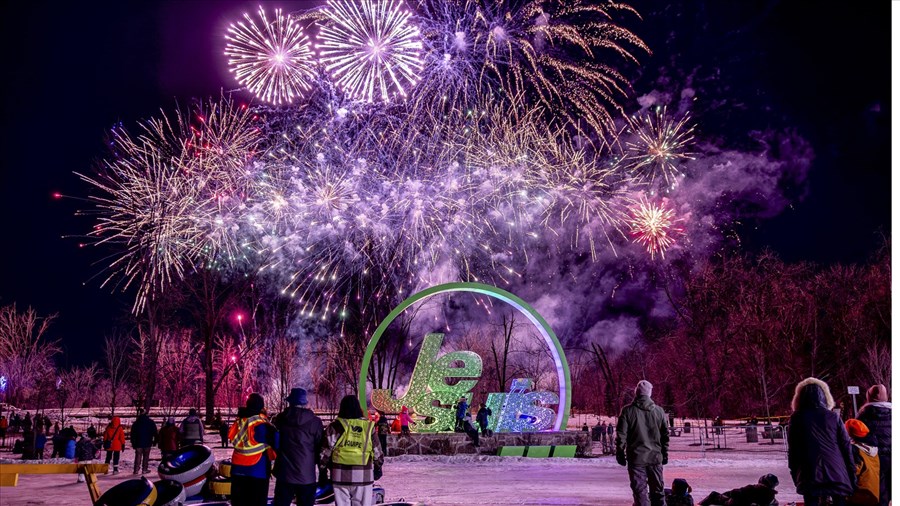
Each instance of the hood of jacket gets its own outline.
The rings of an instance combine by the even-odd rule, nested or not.
[[[115,428],[119,426],[121,422],[119,417],[115,416],[111,418],[110,427]]]
[[[649,411],[656,405],[649,396],[643,395],[638,395],[634,400],[632,404],[642,410]]]
[[[795,393],[791,404],[793,412],[802,409],[814,409],[820,407],[830,410],[834,408],[834,401],[828,385],[824,382],[816,378],[810,377],[798,383],[795,389]]]

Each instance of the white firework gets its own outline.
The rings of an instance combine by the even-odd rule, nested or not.
[[[392,95],[406,96],[409,90],[418,80],[422,66],[421,57],[422,45],[417,27],[410,23],[411,14],[398,0],[367,0],[355,1],[329,0],[327,6],[321,11],[323,23],[319,32],[317,45],[319,60],[338,85],[351,99],[368,101],[389,101]]]
[[[283,15],[280,9],[275,9],[275,18],[270,22],[267,18],[264,9],[260,6],[259,13],[260,22],[259,26],[248,13],[244,14],[246,24],[241,21],[230,26],[225,36],[228,42],[225,51],[230,69],[235,75],[238,82],[263,101],[278,105],[291,103],[305,91],[310,90],[310,83],[315,76],[309,39],[304,33],[300,25],[288,16]]]

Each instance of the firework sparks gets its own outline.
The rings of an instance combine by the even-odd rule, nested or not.
[[[464,107],[470,106],[469,100],[492,94],[499,98],[514,99],[525,92],[529,103],[543,106],[557,122],[562,118],[581,130],[588,126],[598,132],[612,133],[614,119],[621,111],[620,100],[626,96],[628,82],[607,56],[612,55],[617,59],[636,62],[632,47],[648,53],[650,49],[634,34],[612,22],[617,10],[637,15],[633,9],[621,3],[596,3],[588,1],[532,0],[523,2],[507,0],[420,0],[419,10],[427,63],[422,82],[415,92],[417,102],[424,102],[423,107],[430,108],[448,103]]]
[[[352,99],[369,101],[388,101],[394,93],[406,96],[409,88],[418,81],[418,74],[422,67],[420,53],[422,48],[418,29],[410,21],[411,13],[403,8],[401,2],[396,0],[366,0],[358,1],[330,0],[322,12],[323,24],[320,28],[317,46],[320,61],[336,82]]]
[[[665,259],[665,252],[676,244],[677,238],[685,233],[681,224],[682,220],[676,216],[675,211],[668,206],[668,202],[664,199],[658,202],[650,202],[642,195],[631,208],[627,223],[633,241],[644,246],[653,258],[657,255]]]
[[[689,151],[689,147],[694,138],[694,126],[690,123],[690,115],[684,115],[679,121],[668,115],[665,107],[657,107],[655,113],[632,119],[631,127],[635,135],[635,140],[626,142],[626,152],[623,162],[626,168],[633,172],[636,177],[652,184],[658,179],[662,179],[667,187],[671,188],[677,184],[677,179],[681,174],[678,167],[679,162],[694,159],[694,155]]]
[[[303,32],[301,26],[289,17],[283,15],[280,9],[275,9],[275,18],[270,22],[267,18],[264,9],[259,7],[260,25],[248,14],[243,14],[247,23],[239,22],[230,26],[225,37],[228,42],[225,51],[230,69],[235,75],[238,82],[262,100],[274,104],[289,104],[310,88],[310,83],[314,76],[309,39]]]
[[[96,204],[97,223],[90,235],[96,245],[111,244],[118,248],[105,284],[117,279],[124,280],[124,289],[133,284],[138,285],[135,312],[163,291],[167,285],[198,265],[221,261],[233,261],[242,254],[236,231],[241,212],[253,191],[246,167],[259,140],[258,130],[250,126],[252,114],[245,108],[234,107],[230,99],[224,98],[219,103],[200,104],[189,116],[177,110],[173,118],[163,116],[143,123],[139,135],[132,135],[120,127],[112,131],[113,157],[105,163],[105,170],[95,176],[77,175],[99,192],[88,198]]]

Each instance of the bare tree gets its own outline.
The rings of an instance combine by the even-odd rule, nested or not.
[[[114,416],[118,401],[118,397],[121,390],[129,375],[129,363],[131,358],[131,341],[124,333],[115,333],[104,338],[104,363],[107,375],[107,384],[109,389],[111,414]]]
[[[61,351],[57,341],[47,339],[45,335],[56,314],[41,318],[31,306],[23,312],[18,312],[15,304],[0,308],[0,374],[7,378],[7,400],[13,404],[21,404],[28,390],[37,387],[37,381],[53,372],[52,358]]]

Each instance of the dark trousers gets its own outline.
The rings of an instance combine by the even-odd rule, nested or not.
[[[268,492],[269,482],[267,478],[257,478],[242,476],[232,476],[231,499],[232,506],[266,506],[268,497]]]
[[[628,465],[628,472],[635,506],[665,506],[663,471],[663,465],[658,465],[636,466]]]
[[[151,449],[149,448],[135,448],[135,456],[133,469],[133,473],[136,474],[140,471],[144,473],[149,473],[149,458]]]
[[[317,487],[316,483],[304,485],[299,485],[287,483],[282,480],[276,480],[274,495],[273,506],[290,506],[292,499],[296,498],[296,502],[297,506],[313,506],[315,502],[315,496]]]
[[[119,451],[114,451],[108,450],[106,453],[105,463],[108,464],[112,461],[114,468],[114,470],[118,470],[119,461],[121,452]]]
[[[830,496],[832,502],[828,502],[829,496],[820,496],[804,495],[804,506],[846,506],[846,498],[838,495]]]
[[[384,456],[388,456],[387,435],[388,434],[378,434],[379,442],[380,442],[382,451]]]

